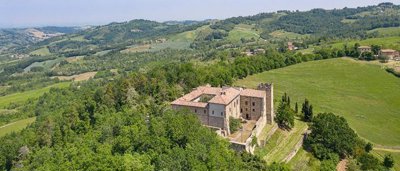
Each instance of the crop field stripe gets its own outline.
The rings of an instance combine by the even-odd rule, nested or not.
[[[36,117],[31,117],[33,118],[24,119],[14,122],[1,126],[0,127],[0,137],[1,137],[9,133],[16,132],[17,132],[23,129],[28,125],[32,123],[36,120]]]

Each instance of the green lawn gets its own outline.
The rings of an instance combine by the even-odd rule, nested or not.
[[[50,88],[54,88],[52,87],[59,88],[68,87],[70,83],[68,82],[61,82],[63,83],[59,83],[51,85],[50,86],[39,89],[27,91],[26,92],[16,93],[0,97],[0,109],[1,109],[9,105],[11,102],[16,103],[21,103],[31,98],[35,98],[39,97],[50,90]]]
[[[340,58],[303,63],[250,76],[243,80],[238,80],[235,85],[240,86],[255,87],[262,82],[274,82],[275,98],[277,101],[285,91],[290,95],[293,103],[297,101],[300,105],[307,97],[314,106],[314,113],[323,112],[331,112],[345,117],[349,123],[351,127],[355,129],[359,135],[377,144],[389,146],[400,146],[400,79],[386,72],[379,65],[370,64],[359,62],[349,59]]]
[[[24,119],[11,123],[1,126],[0,127],[0,137],[1,137],[9,133],[16,132],[17,132],[23,129],[27,126],[32,123],[36,120],[36,117],[31,117],[33,118]]]

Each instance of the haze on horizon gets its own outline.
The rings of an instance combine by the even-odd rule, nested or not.
[[[0,0],[0,28],[12,27],[53,26],[71,26],[94,25],[106,24],[112,22],[117,22],[128,21],[134,19],[145,19],[158,21],[185,20],[221,19],[238,16],[245,16],[252,15],[264,12],[272,12],[280,10],[309,10],[315,8],[331,9],[348,7],[350,8],[362,6],[375,5],[384,2],[391,2],[395,4],[399,4],[400,0],[332,0],[330,1],[322,0],[247,0],[169,0],[73,0]]]

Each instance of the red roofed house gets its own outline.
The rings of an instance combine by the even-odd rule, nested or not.
[[[400,57],[400,55],[398,51],[391,49],[382,49],[380,52],[381,55],[389,57],[389,60],[393,60]]]
[[[201,86],[195,89],[191,92],[183,96],[172,102],[171,106],[175,109],[180,109],[184,108],[188,109],[197,115],[202,123],[203,124],[209,127],[219,129],[224,137],[231,134],[229,127],[229,117],[240,118],[244,120],[257,121],[261,118],[265,119],[265,123],[272,124],[274,118],[273,109],[273,84],[260,84],[258,90],[252,89],[246,89],[234,87],[221,87]]]

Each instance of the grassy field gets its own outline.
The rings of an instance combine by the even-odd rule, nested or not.
[[[32,55],[38,55],[43,56],[50,55],[51,54],[48,48],[47,47],[43,47],[43,48],[38,49],[29,53]]]
[[[387,28],[379,28],[368,31],[368,33],[378,32],[378,35],[381,36],[400,36],[400,27],[389,27]]]
[[[17,132],[23,129],[27,126],[32,123],[36,120],[36,117],[31,117],[33,118],[24,119],[11,123],[8,124],[3,126],[0,126],[0,137],[1,137],[9,133],[16,132]]]
[[[22,103],[31,98],[36,98],[49,91],[51,87],[52,88],[59,88],[68,87],[70,83],[68,82],[64,82],[60,83],[54,84],[53,85],[39,89],[33,90],[28,91],[20,93],[16,93],[0,97],[0,109],[1,109],[9,105],[11,102],[16,103]]]
[[[382,151],[374,150],[373,149],[372,154],[376,156],[382,161],[384,160],[384,156],[387,154],[391,154],[393,157],[395,161],[395,165],[393,169],[398,171],[399,169],[400,171],[400,152],[390,152]]]
[[[241,38],[243,38],[247,40],[254,38],[256,40],[260,37],[258,33],[252,28],[255,27],[251,25],[239,24],[234,29],[230,31],[228,36],[227,39],[231,41],[237,42],[241,40]]]
[[[49,60],[41,62],[35,62],[30,65],[24,69],[25,72],[29,72],[32,67],[36,67],[38,66],[42,67],[46,70],[50,70],[52,68],[58,63],[65,59],[66,58],[56,58],[58,59]]]
[[[272,37],[280,39],[299,39],[307,37],[309,35],[304,35],[291,32],[287,32],[283,30],[278,30],[276,31],[275,31],[269,34],[272,36]]]
[[[363,40],[354,40],[342,42],[334,43],[330,45],[334,48],[343,48],[346,43],[349,46],[354,46],[355,43],[359,43],[361,45],[379,45],[383,47],[384,48],[389,48],[393,49],[400,50],[400,36],[391,36],[393,37],[374,38],[367,39]]]
[[[320,166],[320,161],[314,157],[311,153],[306,152],[302,147],[297,153],[295,157],[289,162],[288,163],[292,170],[301,171],[310,171],[310,170],[314,171],[318,171]]]
[[[279,129],[271,136],[269,140],[266,141],[266,145],[263,147],[256,150],[256,154],[264,159],[269,163],[276,162],[281,162],[285,157],[291,153],[298,142],[302,139],[303,135],[302,135],[306,130],[308,126],[305,123],[298,120],[295,120],[295,127],[290,131],[286,131]]]
[[[274,82],[275,99],[280,99],[281,95],[286,91],[290,96],[293,103],[297,101],[300,105],[307,97],[314,106],[314,113],[323,112],[331,112],[345,117],[349,123],[351,127],[355,129],[359,135],[374,143],[389,146],[400,146],[400,88],[400,79],[386,72],[379,65],[369,64],[348,59],[339,58],[341,59],[333,59],[303,63],[250,76],[243,80],[238,80],[235,85],[240,86],[255,87],[262,82]]]

